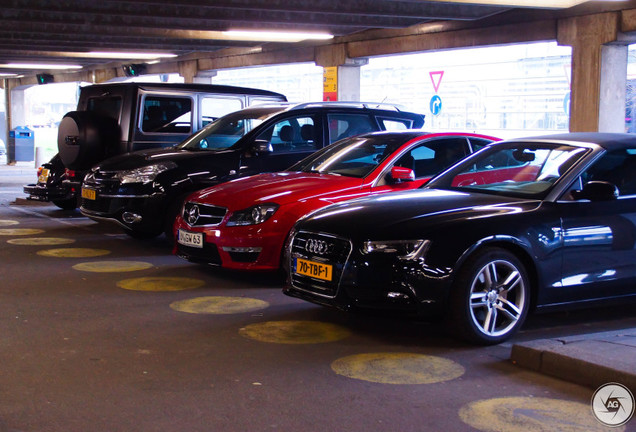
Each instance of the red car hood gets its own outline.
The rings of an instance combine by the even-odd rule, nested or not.
[[[279,172],[262,174],[235,180],[202,190],[190,197],[188,200],[225,207],[231,210],[237,210],[261,203],[275,203],[282,205],[303,200],[321,198],[330,203],[330,197],[340,197],[348,191],[352,192],[360,189],[364,179],[326,174],[291,172]]]

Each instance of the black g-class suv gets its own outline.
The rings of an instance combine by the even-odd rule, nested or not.
[[[139,151],[111,158],[95,166],[86,176],[82,190],[81,213],[94,219],[115,221],[125,228],[127,233],[135,237],[153,237],[165,232],[171,238],[173,222],[188,193],[232,179],[265,172],[282,171],[305,157],[331,143],[350,136],[373,131],[421,128],[424,123],[424,115],[404,111],[394,106],[349,102],[327,103],[275,104],[250,107],[227,115],[212,123],[180,144],[170,149]]]
[[[256,89],[218,85],[151,83],[109,83],[81,87],[77,110],[67,113],[61,121],[58,131],[58,154],[39,169],[37,183],[24,186],[24,191],[32,200],[51,201],[62,209],[73,209],[77,207],[82,180],[87,171],[95,164],[109,157],[132,151],[170,147],[180,142],[212,121],[226,114],[252,105],[287,100],[283,94]]]

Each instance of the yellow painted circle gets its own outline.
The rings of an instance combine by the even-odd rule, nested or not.
[[[147,269],[153,267],[151,263],[135,261],[98,261],[94,262],[79,263],[73,266],[75,270],[100,273],[115,272],[129,272]]]
[[[234,297],[208,296],[173,302],[170,306],[173,309],[182,312],[197,314],[229,314],[244,313],[264,309],[268,307],[269,303],[262,300],[251,298]]]
[[[557,399],[524,397],[506,397],[477,401],[466,405],[460,409],[459,415],[463,422],[483,432],[584,432],[607,431],[608,429],[600,424],[593,416],[591,409],[591,405]],[[624,428],[612,428],[613,431],[624,431]]]
[[[332,342],[348,337],[350,333],[348,330],[339,326],[332,324],[313,321],[273,321],[249,325],[240,329],[239,333],[245,337],[263,342],[286,344],[308,344]]]
[[[37,246],[58,245],[74,243],[75,240],[67,238],[43,237],[38,237],[36,238],[23,238],[13,239],[7,240],[8,243],[16,245],[32,245]]]
[[[5,236],[12,236],[31,235],[40,234],[44,232],[43,230],[39,229],[17,228],[0,228],[0,235]]]
[[[439,357],[410,353],[368,353],[344,357],[335,361],[331,365],[332,370],[338,374],[351,378],[378,383],[389,384],[429,384],[448,381],[462,376],[465,371],[463,367],[454,361]]]
[[[139,278],[135,278],[127,279],[117,282],[117,286],[124,289],[136,291],[162,292],[188,290],[198,288],[204,285],[204,281],[199,279],[180,277],[143,277]]]
[[[18,221],[12,220],[0,220],[0,226],[5,226],[18,225],[19,223]]]
[[[80,248],[59,248],[55,249],[51,249],[43,250],[37,252],[38,255],[50,257],[69,258],[84,258],[101,256],[106,255],[111,253],[110,251],[102,249]]]

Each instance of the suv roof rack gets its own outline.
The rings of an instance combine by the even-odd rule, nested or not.
[[[309,102],[297,104],[290,108],[290,110],[307,108],[328,106],[333,107],[348,107],[372,109],[380,109],[398,111],[405,111],[404,107],[400,105],[382,102],[369,102],[347,101],[327,101],[323,102]]]

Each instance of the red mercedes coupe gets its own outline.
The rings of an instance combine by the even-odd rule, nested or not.
[[[370,195],[417,188],[461,159],[498,139],[493,137],[466,133],[429,133],[422,131],[409,131],[369,133],[341,140],[315,153],[282,172],[262,174],[235,180],[199,191],[189,196],[175,222],[175,254],[192,262],[206,263],[232,269],[249,270],[276,270],[280,268],[282,252],[288,234],[298,219],[330,204]]]

